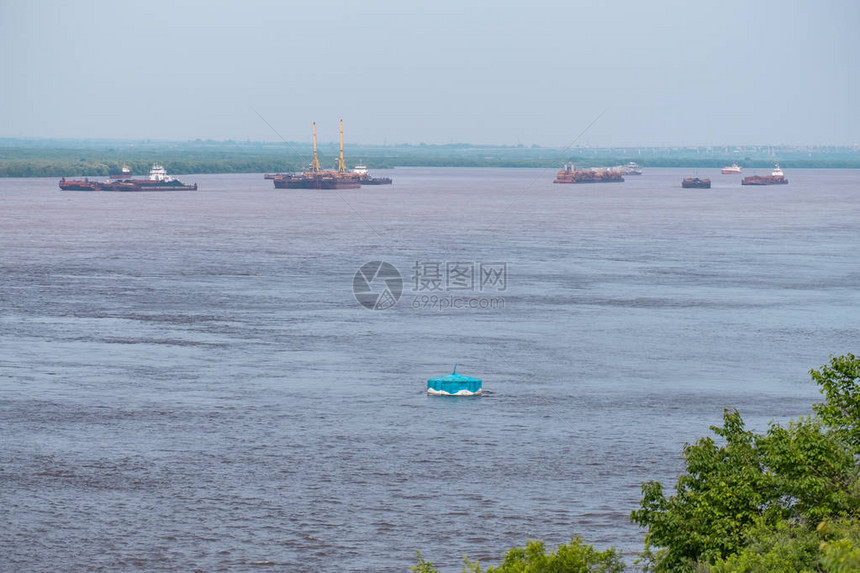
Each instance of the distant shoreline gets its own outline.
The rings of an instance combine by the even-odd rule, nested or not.
[[[614,148],[576,147],[565,150],[534,146],[484,146],[468,144],[431,145],[403,145],[390,146],[346,145],[345,150],[348,165],[362,164],[371,169],[406,167],[560,168],[564,163],[572,162],[581,167],[609,167],[634,161],[644,168],[664,167],[685,168],[719,168],[735,162],[748,169],[771,168],[775,162],[788,169],[817,168],[860,169],[860,146],[766,146],[636,147]],[[309,143],[281,143],[192,141],[184,142],[147,141],[19,139],[0,138],[0,177],[104,177],[126,165],[136,174],[146,174],[153,162],[159,162],[172,174],[292,172],[303,170],[312,156]],[[338,150],[334,142],[320,145],[320,158],[324,167],[333,165]]]

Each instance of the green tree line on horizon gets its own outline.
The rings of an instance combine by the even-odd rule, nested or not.
[[[303,144],[264,145],[215,143],[151,143],[129,144],[96,142],[86,145],[35,143],[21,145],[0,141],[0,177],[104,177],[126,164],[138,176],[147,174],[152,163],[159,162],[172,174],[289,172],[303,170],[311,159],[311,149]],[[474,146],[461,144],[440,146],[349,146],[346,155],[348,164],[365,164],[371,169],[385,169],[399,167],[510,167],[560,169],[564,163],[571,162],[582,168],[621,165],[633,160],[645,167],[718,168],[737,160],[747,169],[766,169],[778,162],[785,168],[860,168],[860,154],[843,152],[820,154],[814,158],[800,152],[783,151],[779,156],[764,153],[740,158],[730,153],[701,154],[690,150],[617,150],[579,149],[568,152],[545,148]],[[320,145],[320,160],[324,167],[333,168],[338,151],[336,145]]]
[[[125,164],[132,168],[132,172],[138,176],[147,175],[153,162],[149,160],[132,160],[124,162],[85,159],[77,161],[31,160],[0,160],[0,177],[100,177],[117,171]],[[160,162],[170,174],[264,173],[269,172],[292,172],[306,170],[306,165],[300,162],[269,158],[257,159],[238,158],[230,159],[193,160],[177,159]],[[563,162],[533,159],[431,157],[416,157],[376,158],[363,162],[369,169],[391,169],[399,167],[472,167],[495,168],[529,168],[560,169]],[[639,160],[643,168],[721,168],[725,162],[684,159],[657,159]],[[802,161],[779,161],[782,167],[787,169],[820,168],[853,169],[860,168],[860,161]],[[582,168],[619,165],[628,162],[623,158],[609,158],[596,165],[596,161],[573,157],[566,160]],[[773,162],[758,161],[745,163],[745,169],[771,169]],[[325,161],[324,166],[331,162]]]
[[[643,484],[640,507],[631,513],[631,520],[645,529],[645,548],[636,563],[642,572],[663,573],[846,573],[860,571],[860,358],[848,354],[832,357],[829,364],[809,372],[825,400],[813,405],[813,413],[782,424],[771,423],[765,433],[748,431],[738,410],[725,409],[722,426],[710,427],[716,437],[707,436],[683,447],[685,470],[669,494],[658,481]],[[571,542],[549,551],[543,542],[535,540],[507,551],[499,565],[484,568],[464,557],[463,573],[617,573],[626,568],[614,547],[599,552],[576,535]],[[419,552],[413,573],[436,573],[436,567]]]

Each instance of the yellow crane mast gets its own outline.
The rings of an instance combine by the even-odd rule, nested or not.
[[[343,147],[343,121],[341,118],[340,123],[340,150],[338,164],[338,169],[339,173],[346,173],[346,168]]]
[[[320,165],[318,157],[317,146],[317,141],[316,124],[317,123],[313,122],[313,159],[310,166],[312,171],[316,173],[320,171]]]

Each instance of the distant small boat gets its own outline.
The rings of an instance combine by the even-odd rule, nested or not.
[[[697,177],[695,178],[686,178],[682,180],[682,188],[703,188],[707,189],[711,188],[711,182],[709,178],[705,178],[701,179]]]
[[[723,167],[721,173],[724,174],[738,174],[742,173],[742,169],[735,161],[731,166]]]
[[[113,180],[123,180],[128,179],[132,177],[132,172],[129,166],[123,164],[119,171],[109,172],[109,178]]]
[[[482,380],[462,375],[456,373],[456,363],[452,374],[436,378],[429,379],[427,382],[427,392],[432,395],[451,396],[469,396],[480,395],[482,392]]]

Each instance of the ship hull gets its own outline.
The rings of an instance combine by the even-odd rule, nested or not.
[[[752,176],[742,179],[742,185],[749,186],[756,186],[777,185],[788,184],[788,180],[784,177],[774,176]]]
[[[586,180],[563,180],[557,179],[552,182],[558,184],[578,184],[601,183],[614,183],[623,182],[623,179],[614,179],[606,180],[602,179]]]
[[[101,191],[130,192],[146,192],[169,191],[188,191],[197,190],[197,184],[185,185],[187,184],[147,184],[145,185],[134,182],[107,182],[99,185]]]
[[[694,178],[690,179],[684,179],[681,184],[682,188],[690,188],[711,189],[711,181],[708,179],[703,179]]]
[[[98,191],[99,187],[98,183],[94,181],[80,180],[68,180],[62,179],[59,183],[59,189],[66,191]]]
[[[553,183],[560,184],[578,184],[601,183],[617,183],[624,182],[624,178],[620,174],[607,172],[603,175],[597,174],[593,172],[573,172],[573,175],[566,173],[564,175],[559,174]]]
[[[294,176],[286,176],[276,177],[273,181],[275,189],[303,189],[332,190],[360,188],[361,182],[358,178],[348,177],[309,175],[298,175]]]
[[[385,185],[392,184],[392,179],[387,177],[370,177],[361,180],[361,185]]]

